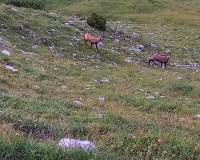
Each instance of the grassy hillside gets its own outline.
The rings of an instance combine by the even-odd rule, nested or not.
[[[49,12],[23,8],[17,8],[0,4],[0,123],[0,152],[0,159],[67,159],[110,159],[199,159],[200,152],[199,143],[200,119],[196,115],[200,114],[200,41],[198,25],[199,17],[199,5],[192,6],[195,3],[156,0],[139,2],[111,0],[87,1],[72,1],[56,3],[50,0],[45,4]],[[106,17],[108,21],[104,39],[105,45],[99,48],[99,53],[95,48],[90,48],[90,44],[84,44],[83,37],[86,30],[96,37],[102,33],[88,26],[84,20],[69,16],[75,14],[86,19],[92,10]],[[99,150],[99,155],[88,154],[80,150],[67,151],[57,148],[57,144],[62,137],[76,138],[83,140],[91,140]],[[164,54],[168,50],[172,51],[172,56],[168,63],[168,70],[160,70],[160,64],[156,67],[148,65],[148,59],[153,51]],[[131,49],[139,45],[144,46],[146,52],[137,52]],[[5,68],[8,64],[19,71],[13,72]],[[3,55],[2,50],[10,51],[10,56]],[[148,100],[147,96],[155,96],[154,100]],[[105,78],[110,82],[99,82]],[[127,57],[131,63],[126,62]]]

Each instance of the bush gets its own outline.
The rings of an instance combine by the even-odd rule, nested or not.
[[[105,31],[106,29],[106,19],[99,15],[95,13],[91,13],[93,14],[89,17],[88,16],[87,23],[87,24],[91,26],[92,27],[93,27],[99,30]]]
[[[32,0],[9,0],[6,2],[4,3],[8,5],[13,5],[19,7],[32,8],[38,10],[43,10],[44,8],[44,6],[41,2]]]

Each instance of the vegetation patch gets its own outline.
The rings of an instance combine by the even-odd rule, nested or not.
[[[99,30],[105,31],[106,29],[106,19],[94,12],[93,12],[89,18],[88,16],[87,22],[88,26],[89,24],[90,26],[95,28]]]

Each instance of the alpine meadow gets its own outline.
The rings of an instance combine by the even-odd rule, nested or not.
[[[194,0],[51,0],[0,0],[0,160],[7,160],[151,160],[200,160],[200,0]],[[79,145],[61,147],[57,144],[64,138],[72,139]],[[97,152],[92,152],[86,144],[96,147]]]

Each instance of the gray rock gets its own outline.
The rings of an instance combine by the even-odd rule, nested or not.
[[[103,97],[99,96],[99,100],[105,100],[105,97]]]
[[[14,67],[7,65],[4,67],[6,68],[13,71],[13,72],[17,72],[19,70],[15,69],[14,68]]]
[[[146,99],[151,100],[155,99],[155,97],[153,96],[149,96],[147,97],[146,98]]]
[[[119,40],[117,39],[115,39],[115,41],[118,45],[119,44]]]
[[[65,23],[65,26],[70,27],[70,24],[69,23]]]
[[[6,55],[9,56],[10,56],[10,52],[7,50],[2,50],[1,52]]]
[[[66,85],[63,85],[60,87],[64,89],[68,87]]]
[[[108,82],[110,81],[106,78],[104,78],[99,81],[101,82]]]
[[[133,61],[131,57],[127,57],[129,58],[125,58],[125,61],[129,63],[132,63]]]
[[[80,105],[83,104],[81,101],[77,100],[76,100],[73,102]]]
[[[11,9],[14,11],[18,12],[18,10],[17,9],[12,7]]]
[[[19,53],[32,55],[37,55],[35,53],[27,52],[26,52],[21,49],[19,49]]]

